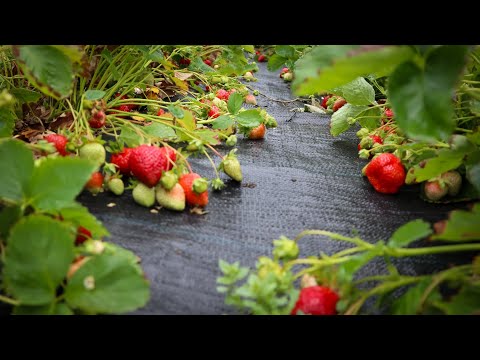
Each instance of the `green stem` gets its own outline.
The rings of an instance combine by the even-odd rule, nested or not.
[[[298,242],[302,237],[310,235],[321,235],[329,237],[332,239],[352,243],[360,247],[364,247],[366,249],[373,248],[374,245],[364,241],[357,237],[353,238],[343,236],[332,232],[320,230],[306,230],[303,231],[295,237],[294,242]]]
[[[471,251],[476,251],[480,250],[480,243],[475,243],[473,244],[461,244],[449,245],[437,246],[418,248],[385,248],[385,253],[391,256],[398,257],[402,257],[415,256],[435,254],[456,252]]]
[[[2,295],[0,295],[0,301],[7,303],[11,305],[17,306],[21,303],[17,300],[15,300]]]

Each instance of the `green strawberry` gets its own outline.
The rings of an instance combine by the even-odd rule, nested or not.
[[[225,174],[226,174],[234,180],[240,182],[244,179],[243,178],[241,167],[236,155],[235,156],[236,149],[234,149],[225,157],[221,164],[219,168],[224,170]]]
[[[106,156],[106,152],[104,147],[101,143],[91,142],[93,143],[88,143],[82,146],[79,150],[79,154],[80,158],[88,159],[89,160],[100,166],[105,162]]]
[[[160,180],[160,184],[162,185],[164,189],[169,190],[171,190],[178,182],[178,176],[174,173],[171,171],[167,171],[169,172],[164,172]]]
[[[441,179],[445,182],[448,188],[448,194],[451,196],[457,196],[460,191],[462,183],[462,178],[460,174],[456,171],[448,171],[441,175]]]
[[[124,185],[123,181],[119,178],[112,178],[107,184],[108,189],[116,195],[122,195],[124,191]]]
[[[162,206],[168,209],[178,211],[184,211],[186,204],[185,193],[182,187],[178,182],[170,189],[172,190],[167,190],[160,185],[157,185],[156,190],[156,198],[158,203]]]
[[[286,81],[292,81],[293,77],[293,73],[289,72],[288,72],[283,75],[283,79]]]
[[[361,139],[365,137],[369,134],[369,130],[366,128],[361,128],[358,132],[357,130],[356,136]]]
[[[237,139],[236,135],[232,135],[228,137],[226,141],[226,145],[228,146],[232,146],[232,147],[236,145],[237,141]]]
[[[155,188],[151,188],[146,185],[142,183],[138,183],[133,190],[132,194],[134,199],[137,204],[147,207],[150,207],[154,205],[155,201]]]

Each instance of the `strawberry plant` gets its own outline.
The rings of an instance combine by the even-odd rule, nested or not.
[[[1,139],[0,144],[0,238],[0,301],[11,305],[13,314],[106,314],[130,312],[145,305],[150,297],[149,283],[138,263],[138,258],[131,252],[111,243],[100,241],[104,237],[110,235],[107,229],[84,207],[74,200],[95,172],[97,165],[94,161],[73,157],[53,156],[35,160],[31,150],[38,151],[38,147],[11,139]]]
[[[480,231],[478,225],[480,221],[480,203],[476,203],[470,211],[456,210],[451,213],[448,219],[434,224],[433,229],[429,223],[419,219],[407,223],[396,230],[388,240],[381,240],[372,244],[355,235],[351,237],[323,230],[305,230],[292,240],[283,236],[274,242],[272,257],[263,256],[258,258],[255,269],[240,266],[238,262],[229,264],[221,259],[219,263],[222,276],[217,279],[217,291],[225,295],[225,303],[245,312],[253,314],[292,314],[327,315],[340,314],[345,315],[366,314],[377,310],[365,305],[368,299],[377,299],[375,307],[392,314],[478,314],[480,310],[480,284],[478,280],[480,273]],[[416,276],[401,274],[391,259],[428,255],[465,252],[477,254],[470,263],[450,267],[438,272]],[[299,241],[305,236],[323,236],[351,246],[332,254],[326,254],[321,249],[321,241],[318,245],[318,254],[299,259]],[[388,273],[365,277],[360,276],[360,270],[374,259],[384,259]],[[431,246],[413,247],[408,246],[424,238],[436,244]]]

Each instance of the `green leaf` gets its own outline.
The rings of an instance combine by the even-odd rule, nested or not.
[[[360,254],[352,256],[351,259],[339,265],[338,270],[338,276],[342,281],[346,283],[350,283],[354,275],[359,270],[371,260],[380,254],[382,250],[382,245],[381,243],[373,248]]]
[[[34,163],[32,152],[20,141],[11,139],[0,140],[0,198],[10,201],[17,202],[23,200],[28,190],[28,188],[33,171]]]
[[[391,247],[405,247],[414,241],[424,238],[430,235],[432,231],[430,224],[420,219],[416,219],[405,224],[400,227],[396,230],[388,241],[388,245]]]
[[[61,209],[72,205],[75,198],[82,190],[92,174],[96,169],[97,165],[87,160],[78,158],[56,157],[58,158],[49,158],[44,161],[37,167],[35,167],[31,180],[29,195],[32,206],[39,210],[52,210]]]
[[[293,92],[297,95],[311,95],[317,93],[327,92],[331,89],[338,87],[350,82],[360,76],[365,76],[373,74],[378,77],[387,75],[398,65],[406,61],[414,56],[414,51],[408,46],[385,46],[381,45],[375,46],[343,45],[322,45],[314,48],[297,61],[295,65],[295,78],[292,84]]]
[[[269,59],[267,65],[267,69],[270,71],[275,71],[279,69],[284,65],[287,60],[286,58],[281,56],[277,54],[273,54]]]
[[[69,306],[75,309],[85,310],[89,313],[103,313],[108,314],[129,312],[145,305],[150,297],[148,281],[142,276],[126,257],[122,256],[117,256],[106,253],[100,255],[94,256],[83,265],[73,276],[68,283],[66,288],[65,295],[66,300]],[[84,285],[90,279],[92,287]]]
[[[242,45],[243,50],[250,53],[254,53],[255,50],[253,45]]]
[[[442,233],[433,235],[432,240],[440,240],[456,242],[471,241],[480,240],[480,203],[476,203],[471,211],[461,210],[456,210],[451,212],[446,224],[444,231]]]
[[[253,128],[259,126],[263,121],[263,119],[258,110],[254,109],[250,109],[252,110],[248,110],[238,113],[238,114],[235,119],[240,126],[247,128]]]
[[[352,123],[351,119],[357,117],[362,112],[367,110],[369,108],[366,106],[361,106],[349,104],[347,103],[333,114],[331,118],[330,128],[330,132],[332,136],[337,136],[350,128],[355,122],[354,120]]]
[[[191,62],[188,67],[188,69],[195,72],[208,73],[214,72],[214,69],[204,63],[201,57],[197,56],[191,61]]]
[[[229,96],[229,101],[228,99],[227,107],[229,112],[234,115],[238,113],[238,112],[241,108],[244,100],[244,97],[240,94],[237,92],[235,92]]]
[[[472,315],[480,313],[480,287],[477,283],[476,285],[467,285],[463,287],[458,294],[453,297],[451,301],[442,303],[438,303],[434,304],[440,308],[448,315]]]
[[[119,138],[121,142],[122,141],[129,147],[133,148],[138,146],[143,143],[143,136],[142,136],[140,127],[132,124],[132,125],[128,126],[124,125],[120,127],[121,130]],[[138,133],[134,130],[134,129],[138,129]]]
[[[106,236],[110,236],[109,232],[97,218],[91,214],[87,208],[79,204],[76,204],[73,206],[61,209],[59,212],[65,221],[71,222],[77,226],[83,226],[91,232],[94,239],[98,239],[102,238]]]
[[[474,186],[476,190],[480,193],[480,150],[471,153],[467,155],[465,163],[466,169],[466,176],[469,182]]]
[[[59,50],[63,53],[74,63],[81,63],[82,59],[84,55],[83,46],[79,45],[50,45],[52,46]]]
[[[415,165],[412,172],[408,174],[409,178],[411,176],[416,179],[417,182],[422,182],[433,178],[438,176],[443,173],[450,170],[457,169],[461,165],[463,160],[464,154],[454,151],[448,149],[444,149],[439,151],[437,157],[432,158],[425,160],[425,164],[423,168],[419,165]]]
[[[179,119],[183,119],[184,117],[184,111],[180,108],[176,106],[170,105],[167,107],[170,113],[175,117]]]
[[[225,115],[221,115],[212,122],[212,125],[213,129],[218,129],[223,130],[228,128],[233,125],[233,121],[234,122],[231,116]]]
[[[199,130],[195,131],[195,135],[201,139],[203,143],[206,143],[212,145],[217,145],[221,142],[220,141],[218,137],[218,133],[210,129],[201,129],[203,130]]]
[[[148,126],[143,127],[144,132],[152,136],[162,139],[168,139],[175,138],[176,134],[174,130],[170,127],[164,124],[160,123],[153,123],[150,125],[146,125]]]
[[[7,238],[11,228],[21,217],[22,213],[20,206],[10,206],[3,208],[0,212],[0,239],[5,239]]]
[[[13,310],[13,315],[73,315],[73,311],[64,303],[52,303],[52,304],[40,306],[16,306]]]
[[[101,90],[87,90],[84,94],[85,100],[89,100],[91,101],[95,100],[99,100],[103,98],[106,94],[106,92]]]
[[[399,127],[407,133],[413,139],[428,141],[445,140],[449,137],[455,128],[455,119],[453,115],[452,95],[462,70],[465,64],[465,57],[467,46],[441,46],[434,49],[430,52],[426,60],[424,69],[420,68],[415,62],[408,62],[399,66],[390,76],[388,86],[388,93]]]
[[[63,52],[53,46],[47,45],[24,45],[13,47],[13,52],[17,59],[17,63],[30,83],[45,94],[58,100],[69,96],[72,90],[74,75],[71,61]]]
[[[425,303],[420,302],[423,300],[426,302],[439,300],[441,297],[437,289],[431,292],[426,299],[423,299],[425,292],[430,285],[432,280],[431,277],[427,277],[414,286],[409,288],[406,292],[393,303],[392,308],[392,315],[415,315],[421,313]]]
[[[17,117],[12,109],[5,107],[1,108],[0,109],[0,138],[5,137],[11,137],[15,125],[15,121]]]
[[[349,103],[353,105],[369,105],[375,103],[375,90],[363,77],[359,77],[351,82],[344,85],[335,89],[331,90],[332,93],[338,95],[342,97]]]
[[[21,220],[12,228],[5,254],[5,265],[3,271],[4,279],[8,292],[15,296],[23,305],[42,305],[50,303],[55,299],[57,288],[65,276],[74,257],[74,242],[73,233],[63,224],[51,218],[38,215],[32,215]]]
[[[295,50],[293,46],[289,45],[280,45],[275,47],[275,52],[280,56],[286,58],[290,58],[294,57],[295,53]]]
[[[367,110],[361,113],[359,117],[356,119],[358,123],[361,127],[364,127],[370,130],[374,130],[378,128],[381,124],[381,112],[380,108],[372,107]]]
[[[13,88],[9,90],[12,95],[19,100],[20,103],[29,103],[36,102],[40,99],[42,95],[38,92],[22,88]]]
[[[136,268],[138,274],[142,275],[143,277],[143,271],[139,264],[140,258],[132,252],[115,244],[107,242],[103,242],[105,249],[104,247],[104,252],[111,255],[124,257],[130,264]]]

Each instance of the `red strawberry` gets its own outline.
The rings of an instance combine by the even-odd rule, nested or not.
[[[92,236],[91,232],[87,229],[81,226],[79,226],[77,230],[77,237],[76,235],[75,245],[79,245],[83,243],[88,239],[92,237]]]
[[[333,315],[337,314],[336,305],[339,299],[338,294],[328,287],[317,286],[304,287],[300,292],[299,297],[290,315],[297,315],[298,311],[300,311],[304,314],[315,315]]]
[[[347,103],[345,99],[340,97],[340,98],[337,99],[333,105],[332,109],[334,113],[335,112],[342,107]]]
[[[251,139],[255,140],[262,139],[264,138],[266,130],[266,128],[264,124],[260,124],[259,126],[252,129],[248,134],[248,138]]]
[[[448,192],[448,186],[440,184],[440,182],[436,180],[432,181],[427,181],[424,186],[424,193],[426,197],[430,200],[435,201],[437,201],[444,197]]]
[[[191,61],[190,59],[186,58],[181,58],[183,59],[179,59],[181,60],[179,61],[181,65],[185,65],[186,66],[190,65]]]
[[[200,179],[202,177],[195,173],[188,173],[190,174],[185,174],[180,177],[178,182],[182,187],[185,193],[186,201],[189,205],[196,206],[205,207],[208,203],[208,190],[198,194],[193,190],[193,184],[196,179]]]
[[[65,156],[68,154],[66,147],[68,140],[64,135],[56,134],[50,134],[45,137],[45,140],[53,144],[60,155]]]
[[[262,54],[258,56],[258,61],[261,62],[265,62],[266,60],[266,59],[265,55]]]
[[[152,187],[158,183],[164,170],[167,165],[165,155],[158,146],[151,146],[143,144],[133,149],[130,154],[129,164],[132,174],[147,186]]]
[[[90,178],[85,186],[90,192],[94,193],[94,194],[99,192],[102,191],[103,186],[104,178],[103,174],[100,172],[94,172],[91,176],[91,178]]]
[[[157,114],[157,116],[163,116],[161,115],[165,114],[165,110],[161,109],[158,109]]]
[[[230,94],[229,92],[223,89],[219,89],[216,94],[216,97],[222,100],[228,101]]]
[[[130,106],[128,105],[124,105],[126,104],[122,105],[121,105],[116,108],[117,109],[121,111],[128,112],[132,111],[131,110]]]
[[[209,59],[205,59],[204,62],[206,65],[211,66],[212,66],[212,61]]]
[[[96,112],[95,112],[89,120],[89,123],[90,127],[95,128],[103,128],[101,127],[105,126],[105,112],[101,110]]]
[[[211,107],[209,113],[208,111],[208,116],[212,118],[216,118],[220,116],[220,111],[218,107],[214,105],[212,106]]]
[[[111,163],[112,163],[117,166],[119,171],[123,174],[127,175],[130,173],[129,160],[132,148],[124,148],[122,152],[116,154],[112,154],[111,159]]]
[[[390,153],[382,153],[371,161],[366,168],[365,173],[369,181],[378,192],[388,194],[392,194],[397,193],[405,181],[405,170],[399,158]]]
[[[285,67],[281,70],[280,75],[279,77],[282,78],[285,73],[289,72],[289,69],[286,67]]]
[[[207,85],[205,88],[205,91],[209,92],[211,90],[210,86]]]
[[[176,160],[176,151],[173,149],[169,147],[163,147],[159,149],[165,161],[164,162],[164,166],[163,164],[162,168],[164,171],[168,171],[172,169],[173,168],[173,164]]]
[[[394,116],[393,110],[388,108],[386,108],[384,112],[385,117],[388,119],[392,119]]]
[[[376,135],[370,135],[370,138],[372,138],[375,144],[376,143],[383,144],[383,142],[382,138]]]
[[[322,101],[321,106],[326,109],[327,107],[327,102],[331,97],[331,95],[328,95],[324,97]]]

